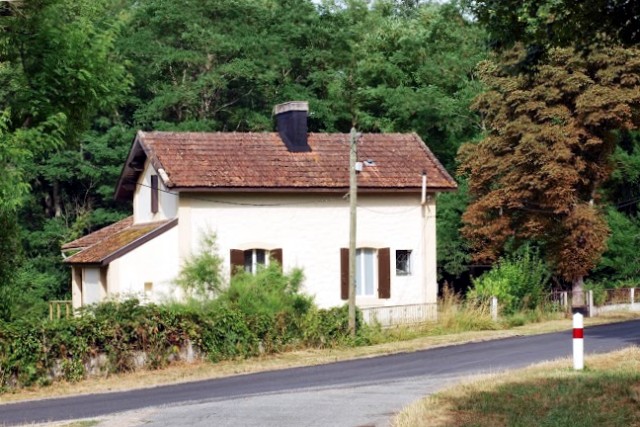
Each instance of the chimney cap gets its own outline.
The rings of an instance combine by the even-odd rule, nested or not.
[[[292,111],[301,111],[308,112],[309,110],[307,101],[290,101],[274,106],[273,113],[276,115],[287,112]]]

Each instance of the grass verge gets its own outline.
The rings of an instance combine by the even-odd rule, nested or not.
[[[572,362],[568,359],[540,364],[526,369],[500,374],[479,377],[416,402],[403,410],[393,421],[393,427],[428,426],[438,427],[442,426],[453,427],[471,426],[478,427],[525,426],[587,427],[604,426],[640,426],[640,348],[632,347],[627,349],[607,354],[587,357],[585,371],[577,372],[572,369]]]

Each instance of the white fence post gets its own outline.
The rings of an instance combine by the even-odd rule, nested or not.
[[[593,295],[593,291],[589,289],[588,294],[588,316],[591,317],[595,316],[594,307]]]
[[[568,292],[565,291],[561,293],[561,304],[564,310],[567,311],[568,311],[569,302],[568,301]]]
[[[574,370],[582,370],[584,367],[584,336],[583,315],[579,313],[575,313],[573,316],[573,358]]]
[[[498,319],[498,302],[497,297],[493,296],[492,298],[491,296],[491,316],[493,321],[496,322]]]

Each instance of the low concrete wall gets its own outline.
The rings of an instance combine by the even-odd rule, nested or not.
[[[112,366],[106,353],[100,353],[83,362],[85,374],[85,378],[106,375]],[[165,362],[170,363],[181,361],[190,363],[203,358],[201,351],[193,345],[188,339],[185,344],[174,352],[168,354]],[[130,354],[127,359],[122,362],[133,370],[144,369],[147,364],[148,358],[147,352],[139,351],[135,351]],[[49,371],[49,380],[55,380],[64,377],[65,361],[59,359],[54,362],[53,366]]]
[[[431,303],[429,304],[418,304],[376,307],[365,307],[359,308],[363,315],[363,319],[367,324],[378,323],[384,327],[400,325],[405,325],[423,323],[431,321],[437,321],[437,303]]]

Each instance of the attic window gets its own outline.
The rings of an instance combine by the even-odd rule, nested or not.
[[[155,214],[156,213],[158,212],[158,198],[159,194],[158,183],[158,176],[156,175],[151,175],[151,213]]]

